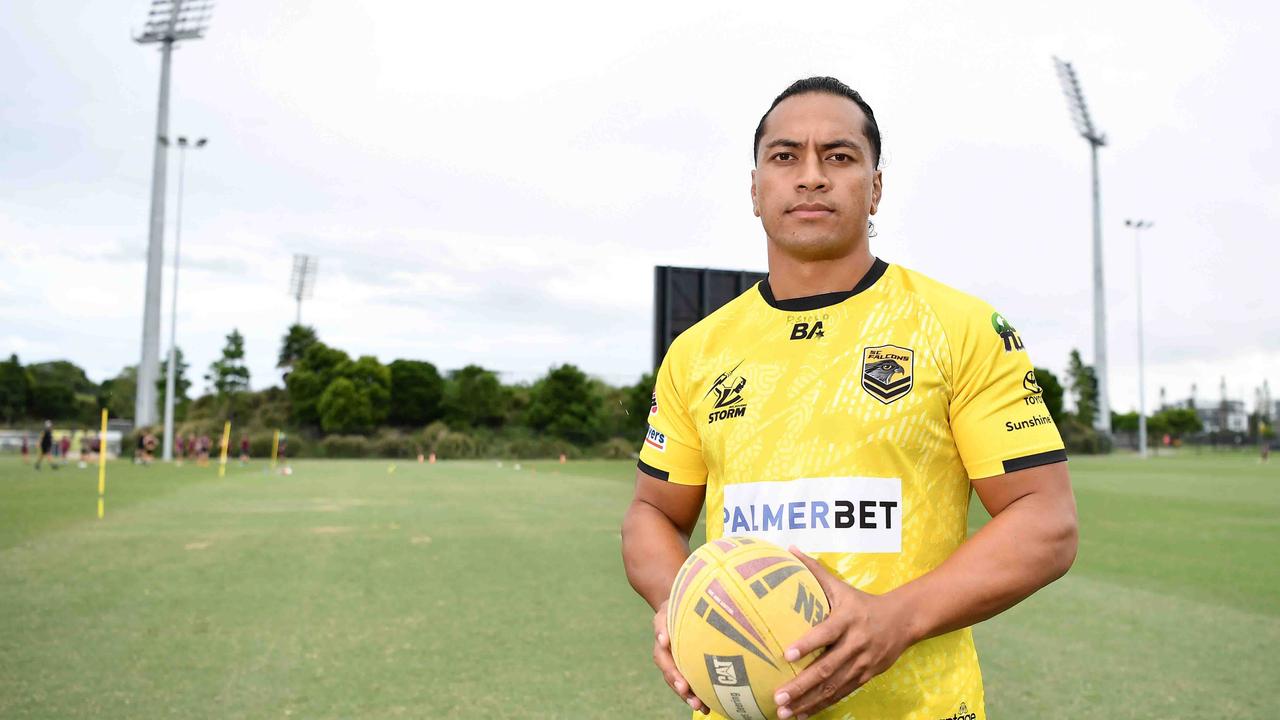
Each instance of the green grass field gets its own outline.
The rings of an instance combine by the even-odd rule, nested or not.
[[[626,583],[619,556],[618,523],[630,495],[633,467],[629,462],[525,463],[520,470],[487,462],[400,465],[390,474],[387,462],[298,462],[291,477],[268,476],[261,466],[231,467],[223,480],[212,468],[109,465],[105,520],[96,519],[96,471],[72,468],[37,472],[9,457],[0,463],[0,718],[387,718],[688,718],[650,664],[650,614]],[[1081,515],[1081,553],[1068,577],[976,631],[992,718],[1264,718],[1280,708],[1275,651],[1280,644],[1280,462],[1265,467],[1244,455],[1187,455],[1142,463],[1129,457],[1072,461]],[[986,517],[975,501],[972,526]]]

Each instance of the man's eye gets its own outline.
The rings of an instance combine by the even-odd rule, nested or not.
[[[794,158],[793,154],[786,152],[779,152],[774,155],[775,160],[787,161]]]
[[[838,162],[847,162],[852,160],[852,157],[850,155],[842,153],[837,153],[830,156],[829,155],[829,159]]]

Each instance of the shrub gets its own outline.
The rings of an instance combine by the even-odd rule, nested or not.
[[[435,421],[426,426],[420,434],[420,440],[425,452],[434,452],[441,438],[450,432],[449,428],[443,421]]]
[[[618,437],[614,437],[597,446],[596,453],[600,457],[608,459],[626,459],[636,457],[637,451],[637,443]]]
[[[464,433],[451,431],[441,435],[435,446],[435,451],[440,459],[450,459],[473,458],[479,456],[479,448],[474,438]]]
[[[1085,424],[1073,417],[1066,417],[1059,427],[1068,454],[1103,454],[1111,452],[1111,444],[1108,438],[1100,434],[1092,427]]]
[[[407,458],[416,457],[418,444],[412,437],[393,429],[383,429],[374,439],[372,443],[372,452],[376,457],[393,458]]]
[[[371,444],[367,438],[357,435],[328,435],[320,443],[322,455],[327,458],[362,458],[369,457],[372,449]]]

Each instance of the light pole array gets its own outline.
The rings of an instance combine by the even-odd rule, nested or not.
[[[1093,234],[1093,303],[1094,325],[1094,364],[1098,385],[1098,400],[1099,416],[1095,425],[1099,431],[1109,435],[1111,431],[1106,342],[1106,322],[1100,210],[1100,197],[1098,163],[1098,148],[1107,145],[1106,136],[1095,127],[1090,115],[1075,71],[1071,64],[1054,56],[1055,66],[1076,131],[1090,143],[1092,176]]]
[[[301,313],[302,301],[312,296],[314,289],[316,275],[318,268],[318,257],[301,254],[294,254],[290,283],[290,294],[296,301],[296,314],[295,325],[301,325]]]
[[[164,437],[163,461],[172,461],[175,436],[174,431],[174,413],[176,376],[177,372],[176,359],[176,330],[178,285],[181,239],[181,226],[184,189],[185,153],[189,147],[196,149],[203,148],[207,143],[207,138],[200,138],[190,145],[186,136],[178,136],[177,143],[180,153],[179,182],[175,230],[175,244],[173,266],[173,281],[170,328],[171,332],[166,378],[166,389],[164,415]],[[168,138],[161,137],[162,144],[168,146]]]
[[[152,193],[149,220],[149,233],[141,356],[138,370],[135,409],[135,425],[139,427],[154,424],[156,408],[156,377],[158,373],[161,291],[163,256],[166,177],[170,72],[173,44],[178,41],[202,38],[212,7],[212,0],[153,0],[143,32],[133,39],[140,44],[160,43],[161,69],[157,124],[154,149]]]
[[[1142,309],[1142,276],[1140,232],[1153,226],[1153,221],[1125,219],[1125,226],[1134,229],[1135,263],[1135,282],[1137,294],[1137,325],[1138,359],[1139,409],[1138,445],[1140,457],[1145,459],[1148,455],[1146,410],[1145,405],[1145,362]]]

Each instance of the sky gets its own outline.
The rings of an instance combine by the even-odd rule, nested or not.
[[[525,382],[566,361],[617,385],[650,371],[654,265],[679,265],[765,271],[765,239],[749,201],[751,134],[772,98],[796,78],[829,73],[860,90],[874,109],[884,136],[883,191],[872,252],[991,302],[1017,327],[1035,363],[1061,374],[1073,347],[1093,357],[1089,151],[1071,124],[1050,57],[1074,62],[1096,123],[1109,137],[1100,164],[1112,407],[1122,412],[1138,405],[1135,240],[1125,218],[1155,221],[1141,239],[1148,405],[1187,397],[1193,382],[1213,400],[1224,377],[1230,396],[1250,401],[1264,379],[1280,397],[1280,312],[1275,285],[1280,267],[1280,94],[1267,90],[1280,59],[1274,36],[1280,9],[1245,2],[907,3],[440,3],[226,0],[216,7],[205,39],[180,44],[174,54],[170,134],[210,138],[205,149],[187,152],[176,334],[198,382],[233,327],[243,333],[254,388],[280,383],[275,357],[296,309],[287,291],[293,253],[319,257],[316,290],[301,312],[325,342],[355,355],[429,360],[447,371],[474,362]],[[159,73],[157,47],[131,42],[147,15],[145,0],[0,4],[0,353],[16,352],[24,363],[67,358],[103,380],[140,358],[151,171]],[[167,348],[178,156],[171,152],[161,351]]]

